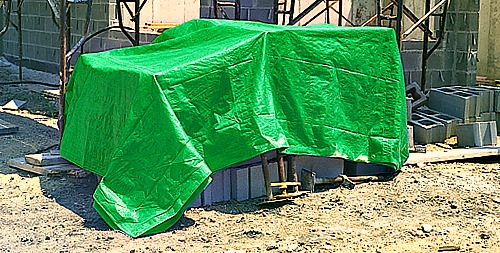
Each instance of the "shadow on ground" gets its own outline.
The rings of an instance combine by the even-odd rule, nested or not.
[[[108,230],[110,229],[101,218],[92,206],[93,199],[92,195],[98,182],[94,174],[85,173],[83,177],[66,174],[59,176],[43,176],[20,170],[8,167],[7,161],[13,158],[22,157],[26,154],[35,153],[54,145],[58,143],[59,138],[59,134],[58,130],[40,123],[32,119],[4,112],[0,112],[0,119],[15,125],[19,126],[19,130],[16,134],[0,135],[0,175],[16,174],[22,177],[29,177],[27,178],[39,177],[40,181],[40,186],[45,197],[54,199],[57,203],[81,217],[85,220],[84,226],[98,230]]]

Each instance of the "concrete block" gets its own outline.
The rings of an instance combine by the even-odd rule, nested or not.
[[[422,56],[421,52],[417,51],[408,51],[401,54],[401,58],[404,70],[420,70],[421,68]],[[418,80],[414,80],[412,81],[416,81]]]
[[[414,139],[415,143],[424,144],[442,142],[446,139],[446,130],[445,125],[437,121],[424,117],[420,115],[413,114],[410,123],[413,127],[414,135]]]
[[[189,207],[190,208],[195,208],[200,207],[202,206],[201,195],[201,193],[191,204]]]
[[[500,135],[500,127],[498,127],[500,124],[500,113],[496,112],[495,113],[496,117],[495,122],[496,120],[497,130],[497,135]]]
[[[445,125],[446,130],[445,133],[445,138],[448,138],[452,136],[456,135],[456,127],[457,125],[462,123],[462,119],[446,114],[424,107],[422,107],[416,110],[415,114],[423,116],[425,118],[429,118],[439,122]]]
[[[407,125],[408,137],[408,146],[409,150],[413,150],[414,148],[414,137],[413,126],[409,125]]]
[[[396,171],[392,168],[387,166],[377,164],[360,162],[355,162],[347,160],[346,160],[344,164],[344,174],[347,176],[372,176],[384,174],[389,174],[394,172]]]
[[[230,169],[231,173],[231,199],[239,201],[245,200],[249,199],[249,168],[243,168],[239,169]]]
[[[225,201],[229,201],[231,198],[231,173],[229,169],[225,169],[217,172],[212,175],[212,181],[210,185],[211,187],[211,203],[215,203]]]
[[[455,88],[465,91],[469,93],[478,95],[480,100],[480,113],[489,112],[495,111],[494,110],[494,106],[495,92],[492,90],[476,86],[455,86]]]
[[[260,8],[251,8],[249,14],[249,20],[259,21],[268,23],[272,23],[273,21],[273,12],[272,8],[268,8],[264,9]]]
[[[487,112],[485,113],[481,113],[480,116],[480,122],[496,121],[496,113],[494,112]]]
[[[258,197],[265,196],[265,190],[263,173],[262,168],[261,166],[255,166],[250,168],[250,181],[249,185],[250,191],[250,198],[254,198]]]
[[[211,204],[213,203],[212,198],[212,193],[213,185],[211,182],[202,192],[200,195],[201,197],[201,204],[202,206],[206,206]]]
[[[301,174],[302,168],[312,172],[315,172],[317,177],[322,178],[320,177],[332,178],[337,177],[343,173],[344,167],[344,159],[338,158],[328,157],[306,156],[297,156],[296,161],[298,178],[301,179]]]
[[[412,112],[412,100],[414,99],[406,97],[406,102],[407,116],[407,120],[408,122],[411,118]]]
[[[497,145],[497,129],[495,120],[488,122],[478,122],[466,124],[461,124],[457,126],[457,136],[458,146],[463,147],[472,147],[493,146]]]
[[[473,94],[455,89],[450,87],[432,88],[429,94],[429,106],[430,108],[462,119],[472,117],[479,117],[480,110],[479,104],[478,95]]]

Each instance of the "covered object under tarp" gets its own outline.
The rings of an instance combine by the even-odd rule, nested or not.
[[[80,56],[67,87],[65,110],[66,123],[61,145],[61,155],[76,164],[103,177],[94,194],[94,206],[103,218],[112,228],[121,230],[134,237],[163,231],[175,223],[189,205],[209,183],[211,173],[276,149],[286,154],[329,156],[380,164],[399,169],[408,156],[406,124],[405,90],[399,53],[394,31],[388,28],[349,28],[324,25],[305,27],[278,26],[251,22],[216,20],[193,20],[182,25],[164,32],[152,44]]]

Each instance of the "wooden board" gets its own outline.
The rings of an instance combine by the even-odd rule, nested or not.
[[[424,153],[411,153],[405,165],[414,165],[418,163],[439,162],[457,160],[472,158],[475,158],[491,156],[500,156],[500,147],[495,147],[486,147],[463,149],[456,149],[445,151],[440,151]]]
[[[0,119],[0,135],[11,134],[17,132],[19,129],[19,127],[14,125],[10,123]]]
[[[40,154],[31,154],[25,155],[25,159],[27,163],[32,165],[39,166],[45,166],[63,164],[68,164],[69,162],[65,159],[59,155],[53,155],[49,153],[42,153]]]
[[[74,165],[69,163],[56,165],[46,166],[39,166],[31,165],[26,162],[24,157],[20,158],[10,159],[7,164],[11,167],[22,170],[30,172],[41,175],[56,175],[62,173],[68,172],[74,170],[80,170],[80,168]]]

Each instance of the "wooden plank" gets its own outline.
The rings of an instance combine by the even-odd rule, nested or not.
[[[11,167],[22,170],[30,172],[41,175],[55,175],[67,172],[74,170],[80,170],[80,168],[74,165],[69,163],[65,164],[54,165],[48,166],[37,166],[31,165],[26,162],[24,157],[20,158],[10,159],[7,164]]]
[[[445,151],[440,151],[424,153],[411,153],[405,165],[414,165],[418,163],[435,162],[439,162],[457,160],[472,158],[484,157],[491,156],[500,156],[500,147],[481,147],[479,148],[460,149],[456,149]]]
[[[32,165],[39,166],[47,166],[52,165],[65,164],[69,163],[68,161],[59,155],[53,155],[49,153],[42,153],[40,154],[31,154],[25,155],[25,159],[27,163]]]
[[[12,134],[13,133],[17,132],[19,129],[19,127],[10,123],[0,119],[0,135]]]

